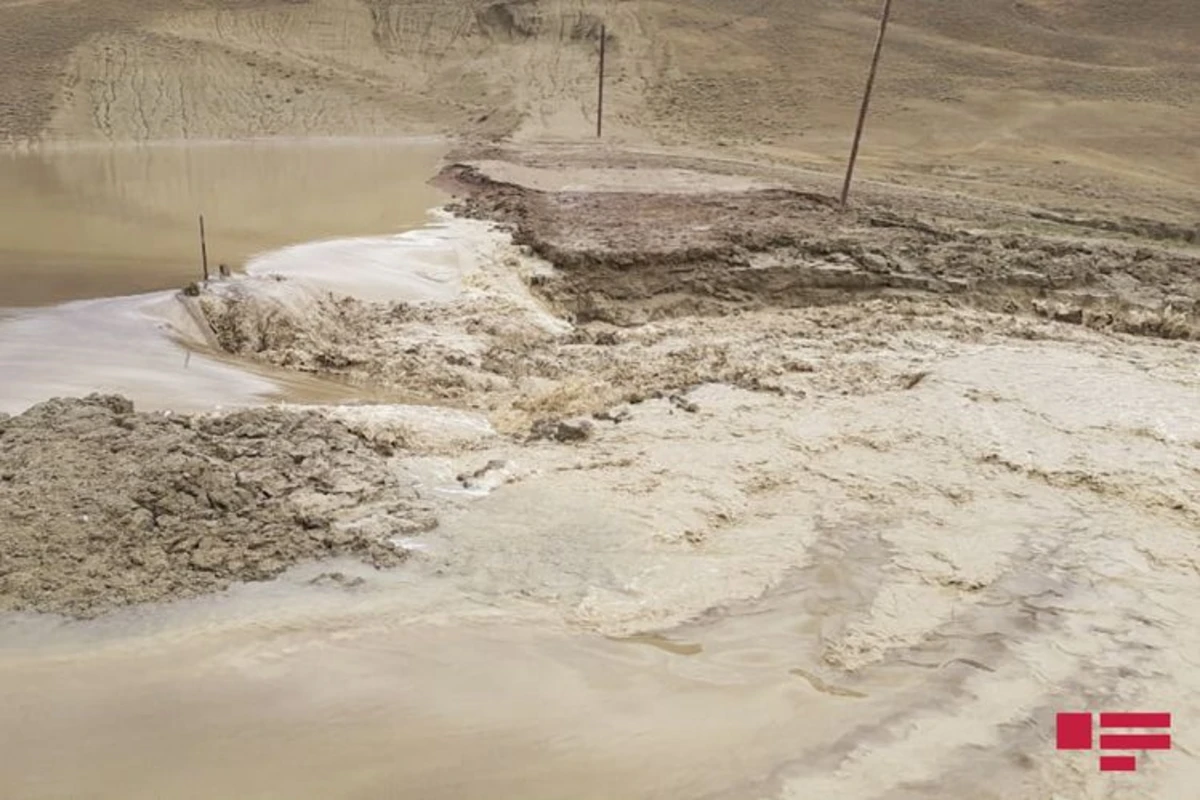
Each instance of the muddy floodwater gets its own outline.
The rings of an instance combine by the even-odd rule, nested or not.
[[[300,262],[332,283],[343,269],[396,269],[420,260],[445,261],[438,247],[447,237],[419,235],[444,196],[428,184],[446,148],[439,141],[330,141],[58,148],[26,153],[0,153],[0,370],[4,375],[0,411],[18,411],[46,397],[102,391],[124,392],[145,408],[195,409],[282,397],[331,401],[349,398],[343,387],[260,370],[187,350],[173,339],[187,323],[173,294],[202,275],[198,219],[204,213],[210,273],[215,277],[222,262],[238,273],[257,258],[274,271],[287,273],[290,262]],[[294,248],[314,240],[344,243],[320,250],[318,264]],[[276,255],[291,246],[291,258]]]
[[[314,143],[239,143],[60,148],[28,153],[0,153],[0,306],[35,306],[92,297],[105,297],[177,288],[202,276],[198,216],[205,215],[210,270],[215,274],[221,262],[236,269],[251,255],[291,244],[324,238],[396,232],[424,224],[426,210],[442,201],[438,192],[427,185],[446,146],[432,141],[377,142],[332,140]]]
[[[265,593],[292,610],[245,619],[216,621],[217,606],[193,608],[191,626],[139,638],[80,641],[0,660],[0,697],[9,711],[0,736],[6,755],[0,777],[10,796],[120,798],[284,797],[289,798],[596,798],[701,797],[723,788],[745,797],[747,779],[794,759],[834,730],[812,725],[816,715],[844,730],[857,715],[860,693],[818,694],[789,668],[812,667],[805,652],[780,646],[797,620],[782,612],[697,632],[697,640],[678,643],[653,637],[625,640],[575,634],[481,610],[450,626],[431,613],[396,615],[393,601],[330,602],[277,587]],[[411,584],[392,588],[453,609],[462,601]],[[129,619],[97,630],[137,626]]]
[[[926,800],[1184,800],[1200,778],[1200,689],[1196,578],[1200,557],[1200,386],[1190,318],[1168,307],[1122,307],[1124,293],[1152,299],[1195,270],[1188,252],[968,233],[965,226],[835,214],[817,196],[752,189],[705,197],[692,177],[659,194],[610,191],[629,175],[586,175],[592,191],[537,189],[518,218],[565,260],[554,268],[489,220],[425,212],[427,175],[415,171],[394,186],[398,199],[347,212],[332,195],[313,203],[347,224],[234,242],[233,212],[212,213],[244,274],[183,297],[168,288],[130,296],[127,269],[93,295],[0,316],[0,447],[0,797],[585,800]],[[1102,261],[1113,310],[1104,326],[1078,308],[958,301],[912,270],[941,263],[985,277],[1024,247],[1023,263],[1057,259],[1064,280]],[[1172,751],[1139,754],[1137,775],[1101,774],[1093,754],[1054,750],[1057,711],[1170,711],[1179,722]],[[673,257],[704,238],[718,255],[729,241],[795,242],[804,224],[807,250],[767,253],[732,286],[737,266],[701,258],[688,280]],[[875,274],[846,266],[861,240],[887,253],[910,252],[905,293],[859,293]],[[280,220],[308,201],[298,184],[278,200]],[[494,187],[497,211],[521,210],[507,181]],[[99,391],[126,395],[48,402],[48,396]],[[301,148],[307,167],[332,150]],[[824,285],[827,303],[799,303]],[[631,262],[627,241],[653,255]],[[168,218],[185,231],[193,210]]]

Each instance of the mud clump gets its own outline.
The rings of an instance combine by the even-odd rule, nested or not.
[[[533,425],[530,436],[530,440],[538,440],[547,439],[562,443],[575,443],[588,441],[594,435],[595,427],[589,419],[571,419],[558,421],[548,420],[539,420]]]
[[[353,332],[360,324],[362,304],[351,298],[326,295],[312,297],[299,295],[282,277],[270,276],[264,285],[279,284],[273,288],[282,296],[248,291],[245,283],[234,283],[200,290],[196,301],[209,326],[214,342],[224,351],[242,355],[253,355],[269,351],[277,354],[280,364],[307,371],[335,366],[329,363],[348,360],[347,346],[354,342]]]
[[[381,455],[344,426],[313,412],[255,409],[219,415],[185,416],[136,412],[128,399],[92,394],[84,399],[53,399],[0,422],[0,610],[57,612],[86,618],[121,605],[191,596],[223,589],[232,582],[267,580],[302,560],[352,554],[379,568],[402,562],[405,553],[386,542],[391,533],[425,516],[412,489],[398,484]]]

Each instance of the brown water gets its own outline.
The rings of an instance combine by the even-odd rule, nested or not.
[[[818,751],[885,709],[899,688],[928,681],[921,670],[860,683],[861,692],[832,689],[809,677],[824,670],[812,661],[813,639],[795,601],[729,617],[679,634],[692,638],[647,637],[619,640],[568,632],[543,621],[475,612],[452,623],[379,599],[315,601],[310,595],[278,587],[248,590],[259,610],[243,617],[227,603],[196,603],[187,624],[146,632],[135,615],[87,630],[59,629],[31,648],[26,635],[7,637],[13,650],[0,653],[0,700],[7,711],[0,729],[0,784],[6,797],[179,798],[505,798],[525,800],[560,798],[749,797],[770,786],[773,770]],[[439,598],[450,609],[463,603],[447,594]],[[884,696],[866,705],[860,700],[878,689]],[[274,613],[261,610],[268,598],[279,605]],[[412,586],[435,602],[436,590]]]
[[[204,214],[210,269],[214,275],[220,262],[236,269],[253,254],[313,239],[396,233],[425,224],[427,211],[445,198],[428,184],[446,147],[435,141],[330,141],[324,142],[272,142],[70,148],[27,153],[0,153],[0,307],[44,305],[69,300],[178,288],[202,275],[198,217]]]
[[[209,265],[214,277],[221,262],[237,270],[255,256],[266,256],[273,269],[286,272],[293,261],[304,264],[310,279],[331,282],[348,270],[400,273],[437,270],[443,234],[419,235],[444,196],[428,185],[446,148],[437,141],[329,141],[63,148],[29,153],[0,152],[0,374],[0,411],[15,412],[52,396],[104,391],[125,394],[141,408],[193,409],[274,399],[340,401],[367,399],[360,390],[191,353],[169,337],[179,331],[181,309],[170,292],[202,276],[197,214],[205,214]],[[349,241],[349,249],[317,246],[317,256],[305,258],[303,243],[328,239]],[[364,248],[377,254],[362,266]]]
[[[958,749],[1009,713],[1007,691],[1028,679],[1000,642],[1019,633],[1011,621],[1025,594],[1045,593],[1036,578],[998,594],[994,606],[887,664],[849,675],[821,662],[821,641],[874,591],[879,556],[873,536],[825,553],[762,601],[734,604],[666,634],[608,638],[566,629],[535,605],[481,602],[426,574],[372,573],[349,563],[335,567],[367,578],[366,590],[305,587],[311,575],[330,566],[302,568],[279,583],[240,587],[227,597],[125,612],[98,622],[57,626],[44,620],[9,620],[0,641],[0,749],[0,794],[23,798],[286,798],[290,800],[411,797],[432,800],[589,800],[675,798],[759,800],[819,796],[785,789],[790,780],[822,780],[860,748],[904,751],[906,736],[925,720],[944,730],[942,747],[920,755],[921,766],[980,762],[995,771],[996,751],[980,756]],[[950,776],[932,792],[898,797],[979,797],[987,778]],[[844,796],[884,798],[894,777],[886,762]],[[1018,706],[1015,715],[1034,737],[1046,724]],[[1038,752],[1037,740],[1021,734],[1020,752]],[[1006,780],[1021,774],[1001,763]]]

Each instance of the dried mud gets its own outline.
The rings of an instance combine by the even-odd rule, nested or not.
[[[260,409],[217,415],[177,415],[136,412],[126,399],[93,394],[83,399],[54,399],[0,422],[0,610],[55,612],[87,617],[127,604],[190,596],[221,590],[234,581],[266,580],[301,560],[351,554],[379,567],[399,564],[405,557],[387,538],[432,524],[410,487],[401,486],[375,448],[341,424],[315,413]]]

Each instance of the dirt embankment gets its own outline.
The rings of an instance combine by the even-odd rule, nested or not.
[[[369,443],[343,425],[316,413],[263,409],[192,416],[137,412],[121,397],[93,395],[86,398],[49,400],[16,417],[0,418],[0,610],[43,611],[92,616],[115,606],[196,595],[223,589],[232,582],[270,579],[300,560],[352,554],[380,567],[400,563],[406,554],[388,542],[388,537],[430,527],[435,521],[413,492],[390,472],[378,443]]]
[[[786,188],[694,193],[656,193],[645,191],[546,191],[492,178],[472,165],[457,164],[444,171],[440,182],[463,197],[453,208],[463,215],[500,220],[511,225],[515,240],[560,269],[555,277],[539,282],[535,290],[582,322],[597,320],[624,326],[685,313],[717,314],[764,307],[800,307],[882,296],[930,297],[1005,312],[1023,311],[1104,330],[1186,339],[1200,337],[1200,253],[1190,246],[1200,239],[1200,229],[1136,219],[1103,220],[1031,210],[1019,222],[1009,210],[1001,220],[966,200],[948,216],[945,208],[922,207],[917,198],[863,204],[843,213],[829,196]],[[1126,241],[1079,236],[1080,227],[1129,234]]]

